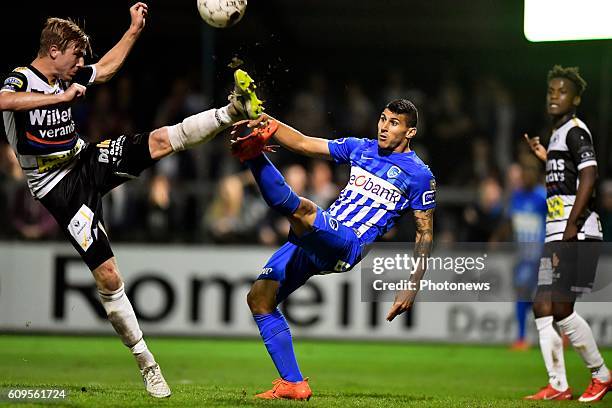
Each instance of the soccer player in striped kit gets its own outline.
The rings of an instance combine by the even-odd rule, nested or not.
[[[428,256],[433,238],[433,214],[435,206],[435,180],[429,168],[410,148],[410,142],[417,132],[418,113],[414,105],[408,100],[396,100],[386,106],[379,118],[377,140],[352,138],[329,140],[305,135],[280,122],[265,116],[248,124],[256,129],[249,135],[236,140],[233,145],[234,154],[249,166],[265,200],[270,206],[286,216],[292,226],[288,240],[268,261],[248,294],[247,301],[266,347],[280,375],[272,389],[256,396],[265,399],[309,399],[312,393],[307,381],[300,372],[293,349],[291,334],[286,321],[277,306],[313,275],[349,271],[361,260],[362,248],[378,239],[391,228],[399,217],[410,211],[414,214],[417,232],[414,257]],[[308,199],[296,195],[286,183],[283,177],[262,152],[267,149],[264,142],[273,135],[281,145],[294,152],[311,157],[332,160],[339,164],[346,163],[351,165],[350,179],[338,198],[327,210],[321,209]],[[417,291],[404,291],[398,293],[386,319],[391,320],[411,307]],[[411,275],[411,280],[418,283],[425,272],[422,268]]]
[[[171,391],[152,352],[148,348],[134,310],[125,290],[125,286],[104,225],[102,206],[102,197],[114,188],[140,175],[142,171],[167,156],[209,141],[222,131],[241,119],[256,118],[262,113],[262,106],[255,93],[251,78],[244,71],[238,70],[234,73],[235,86],[229,104],[218,109],[210,109],[186,118],[180,123],[133,135],[115,135],[97,144],[88,143],[80,134],[72,114],[72,105],[86,94],[87,87],[109,81],[122,66],[145,26],[149,8],[145,3],[137,2],[130,9],[131,24],[121,40],[96,63],[85,66],[86,53],[91,53],[90,38],[74,21],[50,17],[43,26],[38,54],[29,66],[16,68],[3,79],[0,85],[0,109],[7,138],[26,177],[31,193],[53,216],[69,241],[92,272],[101,303],[113,328],[135,358],[141,373],[146,391],[154,398],[170,397]]]
[[[533,400],[568,400],[572,398],[565,371],[562,339],[552,325],[554,321],[562,333],[566,335],[591,372],[591,384],[579,398],[579,402],[592,402],[602,400],[612,384],[611,374],[606,366],[597,346],[589,324],[574,310],[575,300],[580,293],[591,292],[598,260],[596,255],[585,254],[594,244],[587,241],[597,242],[603,239],[599,217],[594,207],[594,193],[597,176],[597,162],[591,134],[585,123],[575,115],[587,84],[576,67],[563,68],[557,65],[548,74],[547,110],[554,126],[547,149],[540,144],[538,137],[525,137],[535,155],[546,163],[546,182],[548,214],[546,220],[546,242],[538,276],[538,288],[533,307],[542,355],[549,377],[549,384],[536,393],[525,398]]]

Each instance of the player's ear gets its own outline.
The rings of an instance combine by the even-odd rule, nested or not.
[[[412,139],[415,135],[416,137],[417,129],[416,127],[412,127],[410,128],[409,128],[405,135],[405,137],[408,139]]]
[[[59,48],[55,45],[51,45],[49,48],[49,49],[48,53],[51,59],[56,59],[60,52]]]
[[[575,107],[576,105],[576,107],[580,105],[581,101],[581,97],[582,96],[578,95],[574,97],[572,102]]]

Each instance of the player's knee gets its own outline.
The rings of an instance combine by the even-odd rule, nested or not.
[[[564,319],[568,317],[572,314],[574,310],[573,303],[569,302],[554,302],[552,306],[552,314],[555,321],[559,321]]]
[[[148,143],[150,155],[153,160],[158,160],[164,157],[173,152],[173,150],[169,140],[167,127],[162,127],[151,132],[148,139]]]
[[[304,232],[309,231],[314,224],[316,218],[318,206],[309,200],[305,198],[300,198],[300,204],[297,209],[289,218],[291,225],[292,230],[296,235],[301,236]]]
[[[100,291],[105,292],[113,292],[119,289],[123,283],[116,264],[111,258],[102,264],[93,271],[97,286]]]
[[[551,302],[547,300],[537,299],[536,299],[533,304],[532,308],[535,316],[537,318],[553,315],[553,311]]]
[[[253,315],[262,314],[267,314],[273,312],[276,307],[275,300],[275,296],[271,297],[269,291],[263,290],[262,285],[257,285],[258,280],[253,286],[247,295],[247,303]]]
[[[317,207],[316,204],[306,198],[300,197],[300,203],[298,207],[292,216],[294,217],[302,219],[308,218],[316,215],[317,211]]]

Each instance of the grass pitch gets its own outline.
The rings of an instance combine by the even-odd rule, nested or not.
[[[148,344],[155,354],[173,391],[173,396],[165,400],[154,400],[146,395],[137,369],[129,351],[115,338],[1,335],[0,343],[0,407],[7,404],[6,395],[8,388],[64,388],[70,393],[66,400],[55,404],[90,407],[116,407],[155,406],[167,407],[210,406],[236,407],[243,406],[283,406],[332,407],[550,407],[556,403],[537,403],[521,401],[521,397],[546,384],[546,374],[537,348],[524,352],[511,352],[501,347],[465,346],[385,343],[297,341],[296,350],[303,374],[309,376],[314,395],[309,402],[253,400],[252,395],[269,388],[277,373],[259,340],[147,339]],[[590,376],[574,351],[566,350],[566,363],[570,383],[576,397],[586,388]],[[597,407],[612,407],[612,395],[608,395]],[[606,349],[603,355],[612,364],[612,351]],[[563,406],[585,406],[576,402],[563,402]],[[20,402],[19,407],[28,406]]]

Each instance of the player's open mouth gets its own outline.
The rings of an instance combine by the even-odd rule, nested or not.
[[[549,107],[554,109],[559,107],[559,105],[557,104],[552,103],[548,105],[550,106]]]

